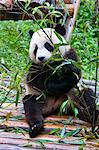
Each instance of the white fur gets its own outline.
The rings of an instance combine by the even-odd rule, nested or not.
[[[40,95],[41,94],[41,90],[40,92],[36,87],[32,87],[27,84],[25,84],[25,86],[26,92],[25,92],[27,96],[28,94],[35,95]]]
[[[49,28],[44,28],[43,30],[41,29],[34,33],[31,40],[30,44],[29,55],[31,59],[37,63],[41,63],[39,59],[37,58],[40,57],[45,57],[43,61],[45,61],[49,59],[51,57],[52,53],[53,52],[49,52],[44,46],[45,43],[48,42],[52,45],[61,43],[60,39],[56,36],[55,32],[54,31],[56,30]],[[70,47],[71,46],[68,45],[64,46],[60,46],[59,49],[61,53],[61,54],[63,58],[65,54],[67,54],[65,53],[69,51]],[[38,47],[38,51],[37,49],[36,58],[35,56],[33,51],[34,51],[36,44]],[[62,40],[64,43],[66,42],[64,38],[64,37],[61,36]],[[45,30],[46,34],[44,32]]]

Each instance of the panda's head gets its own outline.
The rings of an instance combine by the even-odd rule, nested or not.
[[[30,44],[29,55],[31,59],[32,60],[36,63],[40,64],[48,60],[52,55],[52,52],[53,54],[55,48],[54,45],[57,44],[61,43],[60,39],[56,34],[55,29],[49,28],[43,28],[45,29],[41,29],[34,33],[33,32],[32,38]],[[64,57],[64,54],[69,51],[70,47],[71,46],[68,45],[64,46],[59,46],[59,50],[61,54],[62,57]],[[63,35],[61,35],[62,41],[65,43],[66,42],[63,36]],[[63,32],[61,33],[63,34]]]

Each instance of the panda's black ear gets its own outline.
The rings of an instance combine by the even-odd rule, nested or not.
[[[53,24],[49,23],[46,24],[47,28],[53,28],[55,26]]]
[[[66,30],[64,26],[60,24],[57,24],[55,27],[55,31],[61,35],[64,36],[66,34]]]
[[[28,33],[29,33],[29,34],[32,39],[33,32],[34,34],[33,30],[30,29]]]

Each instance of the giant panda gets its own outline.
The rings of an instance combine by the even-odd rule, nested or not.
[[[26,94],[24,98],[23,99],[23,103],[27,122],[29,125],[29,133],[30,137],[32,137],[36,136],[40,132],[43,127],[43,125],[44,117],[48,115],[53,114],[66,99],[67,99],[69,95],[74,101],[78,100],[78,104],[84,108],[85,112],[78,107],[79,113],[79,118],[90,122],[92,121],[92,118],[86,117],[86,111],[87,107],[88,107],[89,111],[92,115],[91,108],[93,111],[95,107],[95,103],[94,94],[91,89],[86,88],[86,89],[79,88],[79,95],[75,95],[75,91],[80,83],[81,77],[81,70],[76,66],[72,63],[67,63],[66,59],[67,60],[71,60],[77,62],[78,60],[77,55],[74,49],[69,46],[71,45],[67,45],[64,36],[66,33],[66,29],[62,26],[58,25],[54,28],[46,28],[40,29],[36,32],[32,33],[30,30],[30,35],[33,34],[31,39],[29,53],[30,58],[32,61],[32,65],[31,65],[27,74],[25,88],[26,86]],[[58,48],[57,53],[63,58],[59,61],[52,61],[54,60],[49,58],[53,57],[53,54],[55,49],[55,45],[56,45],[60,44]],[[56,69],[58,65],[62,66],[59,73],[51,68]],[[83,99],[84,98],[86,102],[86,110],[84,104]],[[66,43],[62,45],[61,44],[61,42]],[[59,36],[56,35],[59,34]]]

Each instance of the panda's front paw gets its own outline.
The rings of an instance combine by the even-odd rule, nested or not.
[[[29,128],[29,134],[30,138],[32,138],[36,136],[40,133],[42,128],[43,128],[43,121],[41,122],[37,121],[39,122],[34,123],[36,124],[31,124]]]

